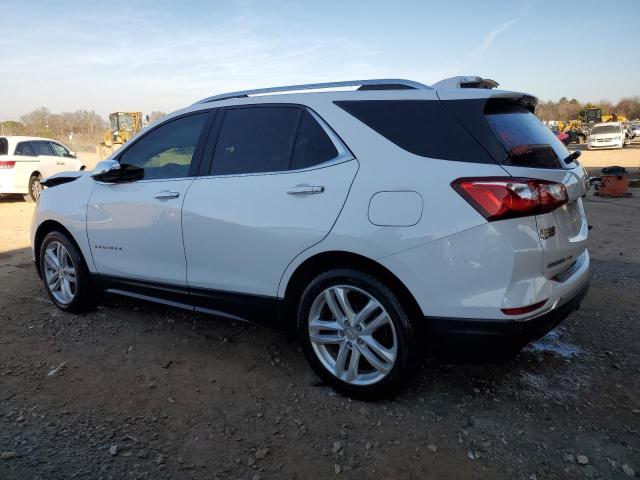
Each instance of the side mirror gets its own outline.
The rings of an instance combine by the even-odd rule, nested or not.
[[[122,165],[114,160],[106,160],[98,163],[91,176],[94,180],[105,183],[120,183],[131,182],[143,179],[144,177],[144,169],[131,165]]]
[[[70,151],[67,155],[64,156],[67,156],[69,158],[77,158],[77,152],[73,151]]]

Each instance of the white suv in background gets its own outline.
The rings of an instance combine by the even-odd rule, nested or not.
[[[296,86],[231,93],[208,98],[172,114],[147,128],[92,172],[57,175],[47,181],[32,222],[33,256],[52,302],[65,311],[79,312],[96,304],[100,290],[230,318],[295,328],[307,359],[319,376],[339,391],[365,399],[395,393],[418,351],[453,360],[499,360],[513,355],[532,339],[542,336],[578,307],[587,290],[589,280],[588,229],[581,198],[588,187],[586,172],[556,137],[532,114],[537,99],[522,93],[493,90],[497,83],[477,77],[455,77],[430,87],[408,80],[372,80]]]
[[[0,136],[0,194],[23,194],[26,201],[36,201],[42,189],[41,180],[47,177],[65,171],[79,171],[85,168],[83,162],[76,158],[75,154],[66,147],[60,143],[46,138],[18,136]]]

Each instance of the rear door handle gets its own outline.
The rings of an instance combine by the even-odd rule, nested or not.
[[[56,162],[57,165],[64,165],[67,163],[63,162]]]
[[[287,194],[294,195],[315,194],[319,194],[325,192],[325,187],[323,186],[298,185],[287,190]]]
[[[174,192],[166,190],[154,194],[154,198],[159,199],[168,199],[177,198],[181,195],[180,194],[179,192]]]

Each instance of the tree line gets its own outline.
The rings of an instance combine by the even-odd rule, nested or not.
[[[92,110],[78,110],[73,112],[53,113],[44,106],[21,116],[19,121],[0,121],[0,135],[21,135],[51,138],[60,141],[77,149],[93,149],[102,140],[104,133],[111,126],[107,120]],[[155,121],[166,114],[160,111],[154,111],[149,114],[149,122]]]
[[[534,113],[542,120],[560,120],[565,121],[577,119],[579,112],[587,108],[601,108],[603,114],[611,113],[624,116],[629,120],[640,119],[640,96],[633,96],[635,97],[622,98],[618,103],[614,104],[605,99],[594,103],[582,103],[574,98],[570,99],[563,97],[556,101],[539,102]]]

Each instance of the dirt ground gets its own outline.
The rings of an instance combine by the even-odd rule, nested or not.
[[[591,226],[592,286],[583,306],[555,330],[504,365],[444,365],[425,360],[403,393],[391,401],[367,403],[348,400],[322,385],[307,366],[297,346],[281,332],[109,296],[95,312],[80,316],[62,313],[51,304],[31,264],[27,231],[34,206],[16,200],[0,198],[0,479],[300,479],[325,478],[428,479],[627,479],[640,471],[640,188],[633,198],[613,200],[589,196],[585,203]]]

